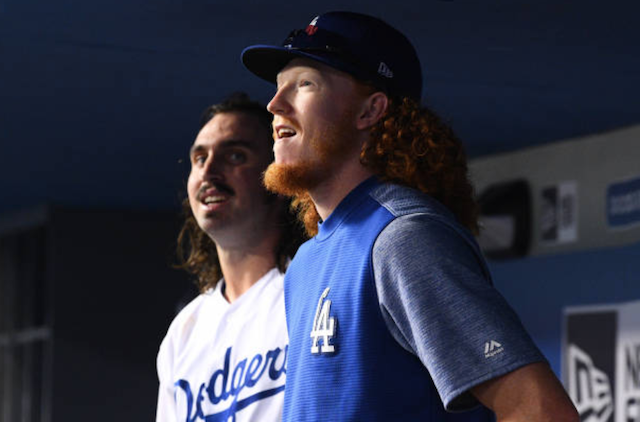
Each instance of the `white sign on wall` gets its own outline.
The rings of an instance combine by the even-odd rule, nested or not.
[[[470,175],[476,190],[480,196],[498,186],[518,181],[524,181],[531,191],[530,218],[530,242],[525,249],[527,255],[551,254],[629,245],[640,241],[640,125],[531,148],[476,158],[470,161]],[[501,233],[489,232],[494,228],[487,228],[486,237],[505,238]],[[524,201],[519,205],[528,206]]]
[[[540,229],[541,240],[546,243],[556,243],[561,244],[565,243],[576,242],[578,238],[578,193],[577,182],[573,181],[567,181],[558,184],[544,187],[541,192]]]

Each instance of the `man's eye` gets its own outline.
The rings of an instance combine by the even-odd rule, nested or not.
[[[230,163],[237,164],[241,164],[245,163],[247,158],[245,153],[241,152],[231,152],[227,155],[227,159]]]
[[[197,155],[192,158],[192,162],[195,164],[201,165],[205,163],[206,159],[206,156],[204,155]]]
[[[302,87],[308,86],[312,85],[312,82],[308,80],[302,80],[299,82],[299,86]]]

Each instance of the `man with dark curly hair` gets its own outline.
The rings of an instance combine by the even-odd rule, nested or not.
[[[290,339],[284,421],[432,421],[491,420],[490,408],[500,421],[577,421],[577,414],[564,389],[508,304],[492,285],[491,276],[473,235],[477,230],[476,208],[462,144],[434,113],[421,106],[422,74],[417,54],[406,36],[377,18],[351,12],[330,12],[314,18],[304,29],[293,31],[281,46],[257,45],[243,50],[242,61],[252,73],[278,86],[268,108],[274,115],[275,162],[266,170],[265,183],[270,190],[292,196],[312,239],[302,245],[285,276],[285,301]],[[472,413],[452,413],[477,408]]]
[[[289,211],[288,201],[266,191],[262,183],[262,174],[272,160],[271,115],[263,105],[252,101],[244,94],[237,94],[205,111],[200,130],[190,150],[191,171],[187,183],[188,198],[184,202],[185,223],[178,239],[180,266],[196,276],[200,294],[177,315],[160,347],[157,364],[160,383],[156,420],[164,422],[210,420],[259,421],[281,421],[286,372],[285,365],[288,343],[283,300],[283,272],[302,240],[303,230]]]

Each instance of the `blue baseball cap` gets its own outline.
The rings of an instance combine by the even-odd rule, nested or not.
[[[420,103],[422,91],[422,74],[421,67],[416,51],[406,36],[385,22],[375,17],[353,12],[335,11],[316,16],[304,29],[293,30],[280,46],[266,45],[255,45],[245,48],[241,55],[242,62],[247,69],[259,77],[275,84],[277,75],[293,58],[306,58],[314,60],[349,74],[362,82],[368,83],[394,97],[408,97]]]

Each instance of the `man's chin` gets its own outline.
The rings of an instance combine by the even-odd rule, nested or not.
[[[199,226],[203,231],[207,232],[212,229],[214,229],[224,224],[224,218],[221,214],[212,211],[208,211],[208,212],[201,214],[196,220]]]
[[[305,163],[293,165],[291,164],[282,164],[272,163],[265,172],[264,181],[265,186],[269,191],[287,196],[299,196],[315,188],[321,181],[318,172],[311,163]]]

